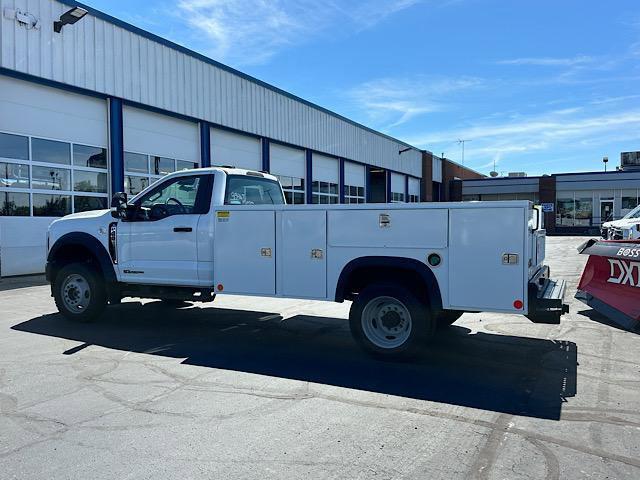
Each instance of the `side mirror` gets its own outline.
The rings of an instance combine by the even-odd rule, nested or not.
[[[111,202],[111,207],[116,209],[121,207],[122,205],[126,205],[128,199],[127,194],[126,192],[118,192],[113,195]]]
[[[127,202],[128,198],[126,192],[118,192],[113,195],[111,202],[111,214],[113,218],[124,218],[126,215]]]

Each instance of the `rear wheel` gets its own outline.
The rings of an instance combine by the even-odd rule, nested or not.
[[[53,290],[55,303],[60,313],[71,320],[85,322],[93,320],[101,315],[107,304],[106,291],[102,278],[96,271],[86,264],[82,263],[73,263],[62,268],[58,273],[54,282]]]
[[[376,284],[365,288],[357,297],[352,304],[349,317],[351,332],[357,342],[365,351],[376,356],[387,357],[409,356],[416,353],[417,349],[433,336],[434,324],[428,306],[407,289],[400,286],[388,284]]]

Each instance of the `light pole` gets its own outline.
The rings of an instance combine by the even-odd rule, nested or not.
[[[604,164],[604,171],[607,172],[607,165],[608,161],[609,161],[607,156],[604,156],[602,160]]]
[[[457,143],[461,145],[462,147],[462,166],[466,165],[465,164],[465,143],[473,140],[465,139],[458,139]]]

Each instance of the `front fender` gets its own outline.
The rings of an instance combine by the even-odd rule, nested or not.
[[[97,262],[101,269],[105,282],[110,283],[117,283],[117,278],[114,267],[108,252],[102,243],[90,234],[82,232],[72,232],[64,235],[55,242],[48,253],[45,272],[47,281],[53,283],[57,271],[60,266],[60,262],[64,259],[68,259],[69,251],[86,249]]]

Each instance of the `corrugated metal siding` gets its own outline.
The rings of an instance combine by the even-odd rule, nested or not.
[[[372,132],[249,80],[89,14],[74,26],[65,26],[61,34],[54,34],[52,22],[70,7],[51,0],[3,0],[2,7],[17,8],[30,13],[40,20],[41,30],[28,30],[13,20],[2,18],[0,23],[2,47],[1,58],[2,67],[151,106],[326,153],[414,175],[421,177],[421,152],[412,149],[400,155],[401,144],[389,138]]]

